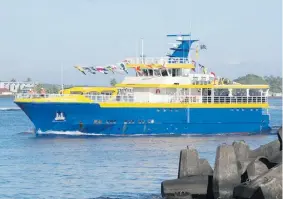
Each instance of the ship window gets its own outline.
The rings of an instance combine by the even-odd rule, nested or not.
[[[154,75],[157,76],[161,76],[161,71],[159,69],[155,69],[154,71]]]
[[[79,91],[72,91],[69,93],[74,94],[83,94],[83,92]]]
[[[166,69],[162,69],[161,72],[162,76],[168,76],[168,73]]]
[[[101,124],[102,122],[102,120],[94,120],[94,124]]]
[[[116,124],[116,120],[107,120],[106,123],[109,124]]]
[[[172,75],[173,77],[177,76],[177,69],[172,69]]]
[[[138,123],[140,124],[144,124],[146,122],[143,120],[139,120]]]
[[[149,74],[148,75],[148,70],[146,69],[141,70],[143,71],[144,76],[148,76]]]
[[[153,121],[155,120],[152,119],[148,120],[148,122],[149,123],[153,124],[155,122]]]
[[[92,92],[89,92],[86,94],[91,95],[99,95],[99,93],[94,91],[90,91]]]

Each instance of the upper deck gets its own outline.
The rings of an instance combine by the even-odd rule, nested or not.
[[[159,69],[164,68],[171,69],[175,68],[176,69],[182,69],[180,68],[187,69],[194,69],[195,67],[191,60],[187,58],[183,57],[138,57],[134,58],[128,58],[126,59],[127,63],[127,67],[132,68],[141,67],[139,68],[148,69]]]

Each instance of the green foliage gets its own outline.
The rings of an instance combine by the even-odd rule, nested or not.
[[[32,80],[32,79],[28,77],[26,80],[26,82],[31,82]]]
[[[12,82],[16,82],[16,80],[17,79],[13,78],[9,81]]]
[[[270,91],[276,93],[282,93],[282,77],[266,76],[264,78],[267,83],[268,83],[270,87]]]
[[[111,86],[115,86],[117,83],[116,79],[114,78],[110,80],[110,84]]]
[[[268,84],[262,77],[252,74],[248,74],[245,76],[243,76],[236,79],[234,81],[239,83],[242,84]]]
[[[34,92],[40,93],[42,87],[46,92],[46,93],[55,94],[57,94],[59,92],[60,88],[60,86],[59,85],[47,84],[37,84],[34,89],[36,91]]]
[[[282,91],[282,77],[267,76],[263,77],[258,76],[253,74],[248,74],[248,75],[240,77],[234,80],[236,82],[243,84],[268,84],[270,87],[270,91],[276,93],[281,93]]]

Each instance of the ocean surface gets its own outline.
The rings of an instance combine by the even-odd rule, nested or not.
[[[47,135],[36,137],[32,133],[33,125],[26,116],[13,102],[11,98],[0,98],[0,198],[26,199],[37,198],[114,198],[128,199],[137,198],[141,199],[160,198],[160,184],[164,180],[177,178],[179,151],[189,145],[198,149],[200,157],[208,159],[210,164],[214,164],[216,148],[220,143],[231,143],[235,140],[245,140],[253,149],[278,138],[275,134],[265,135],[219,135],[206,137],[186,136],[132,136],[128,137],[118,136],[113,137],[84,135],[78,132],[66,132],[63,136],[56,132],[51,132]],[[282,98],[278,99],[270,99],[271,126],[274,128],[273,133],[282,123]]]

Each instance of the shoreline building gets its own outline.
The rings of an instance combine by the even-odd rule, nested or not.
[[[19,91],[32,89],[38,84],[34,82],[20,82],[4,81],[0,81],[0,90],[1,88],[5,89],[4,88],[9,90],[10,92],[14,93],[18,93]]]
[[[14,94],[6,88],[0,88],[0,96],[8,96]]]

